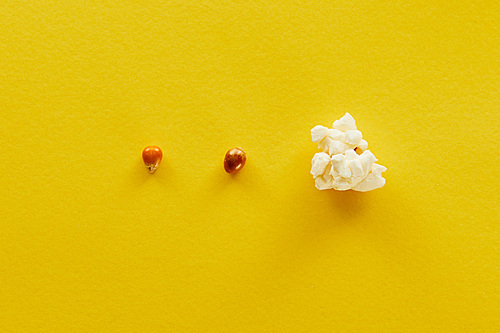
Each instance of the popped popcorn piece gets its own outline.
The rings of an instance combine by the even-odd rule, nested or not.
[[[323,190],[332,189],[333,187],[333,178],[328,179],[330,180],[325,180],[323,177],[319,177],[315,179],[315,185],[318,190]]]
[[[320,125],[316,126],[311,130],[311,134],[313,142],[318,142],[318,149],[324,151],[314,155],[312,162],[311,173],[315,179],[315,187],[320,190],[332,189],[343,191],[351,189],[364,192],[379,188],[385,185],[385,179],[380,175],[388,169],[375,163],[377,160],[373,153],[368,149],[368,142],[362,138],[362,133],[356,128],[355,121],[348,112],[341,119],[334,121],[332,130]]]
[[[334,178],[335,177],[339,176],[345,178],[350,178],[351,176],[351,171],[348,164],[346,157],[342,154],[337,154],[331,157],[332,169],[331,174]]]
[[[333,141],[330,143],[329,150],[329,154],[332,155],[338,154],[343,152],[350,147],[347,146],[347,145],[341,142],[337,141]]]
[[[333,188],[340,191],[345,191],[351,189],[351,184],[345,179],[341,177],[336,177],[333,183]]]
[[[368,147],[368,142],[365,140],[363,138],[357,146],[357,147],[362,150],[360,151],[365,151]]]
[[[352,149],[349,149],[345,151],[345,155],[348,160],[350,160],[357,159],[359,155]]]
[[[328,153],[330,149],[331,144],[332,146],[333,141],[331,138],[327,137],[325,137],[322,141],[318,143],[318,149],[321,149],[323,152]]]
[[[359,157],[359,160],[363,168],[363,171],[366,175],[370,171],[372,166],[377,159],[375,157],[371,152],[370,150],[366,150],[366,151],[362,153]]]
[[[356,146],[357,145],[361,142],[362,138],[362,133],[358,130],[349,130],[345,132],[345,140],[347,144]]]
[[[380,176],[383,171],[384,173],[387,169],[387,168],[378,164],[374,163],[371,170],[372,173]]]
[[[332,128],[335,129],[339,130],[344,132],[348,130],[354,130],[358,129],[356,127],[354,118],[348,113],[346,113],[343,117],[333,123]]]
[[[318,125],[311,129],[312,142],[319,142],[323,140],[327,135],[329,133],[329,129],[326,127],[319,125]]]
[[[333,177],[330,175],[332,166],[330,162],[330,158],[329,157],[328,164],[325,169],[323,174],[319,177],[315,179],[318,180],[318,179],[320,180],[316,182],[316,186],[320,188],[321,189],[332,189],[333,187]]]
[[[344,132],[341,131],[336,129],[329,129],[328,131],[328,135],[332,140],[339,141],[343,141],[345,136]]]
[[[331,157],[327,154],[322,152],[320,153],[316,153],[313,158],[312,160],[312,164],[311,173],[315,178],[321,175],[324,173],[327,166],[330,162]]]
[[[349,161],[349,167],[351,170],[353,178],[354,177],[362,177],[364,174],[363,168],[359,160],[360,159],[354,159]]]
[[[373,174],[375,173],[370,173],[370,174],[354,187],[351,189],[358,191],[364,192],[373,190],[384,186],[385,184],[385,180],[383,177]]]

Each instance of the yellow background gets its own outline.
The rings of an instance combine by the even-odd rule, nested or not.
[[[1,1],[0,6],[0,331],[231,332],[498,332],[500,328],[498,204],[499,145],[499,6],[497,1],[140,1]],[[381,164],[388,167],[386,187],[369,193],[317,191],[308,170],[317,146],[311,142],[310,129],[319,124],[327,126],[347,112],[352,114]],[[234,178],[223,171],[222,160],[227,149],[239,145],[247,151],[248,163]],[[149,175],[140,158],[143,147],[152,144],[162,147],[165,159],[156,174]]]

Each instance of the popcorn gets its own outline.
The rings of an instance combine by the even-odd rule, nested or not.
[[[362,138],[362,133],[358,130],[349,130],[345,132],[345,141],[347,144],[356,146],[361,142]]]
[[[328,137],[335,141],[343,141],[343,139],[345,135],[342,131],[335,129],[329,129],[328,132]]]
[[[364,172],[361,164],[359,160],[358,159],[354,159],[349,161],[349,168],[350,168],[352,172],[352,176],[358,178],[358,177],[362,177],[364,174]]]
[[[354,130],[358,129],[356,127],[354,118],[348,113],[347,113],[340,119],[335,121],[332,126],[333,129],[336,129],[344,132],[350,130]]]
[[[330,162],[330,157],[328,154],[324,153],[316,153],[313,158],[312,162],[313,166],[311,170],[311,173],[315,178],[323,174],[327,166]]]
[[[365,151],[368,147],[368,142],[366,140],[362,139],[358,145],[357,148],[358,148],[362,151]]]
[[[339,141],[332,141],[329,146],[328,149],[329,147],[328,151],[330,155],[333,155],[341,153],[350,147],[347,146],[347,145]]]
[[[329,133],[329,129],[326,127],[319,125],[318,125],[311,129],[312,141],[315,142],[319,142],[323,140],[328,134]]]
[[[341,154],[337,154],[331,157],[332,169],[331,174],[335,179],[338,175],[339,176],[343,178],[350,178],[351,176],[351,171],[347,162],[345,155]]]
[[[377,159],[375,157],[371,152],[370,150],[367,150],[361,154],[358,158],[362,166],[364,174],[366,174],[371,170],[372,166]]]
[[[326,180],[322,177],[320,177],[315,179],[315,185],[317,189],[322,190],[332,189],[333,187],[333,179],[329,178],[331,179]]]
[[[333,183],[333,187],[332,188],[342,191],[348,190],[352,187],[351,186],[346,179],[340,177],[336,177]]]
[[[377,159],[371,151],[367,150],[368,144],[366,140],[362,139],[362,134],[356,127],[354,118],[347,112],[341,119],[337,120],[333,123],[332,129],[319,125],[314,127],[311,131],[312,141],[318,143],[318,149],[324,151],[315,154],[312,160],[311,174],[315,180],[315,187],[320,190],[333,189],[343,191],[351,189],[363,192],[369,191],[385,186],[385,179],[380,175],[388,169],[383,166],[376,164]]]
[[[349,149],[344,153],[347,159],[350,160],[357,159],[359,155],[352,149]]]

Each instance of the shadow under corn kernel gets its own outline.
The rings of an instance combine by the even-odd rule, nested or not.
[[[219,195],[225,191],[230,189],[250,192],[253,191],[260,181],[259,173],[255,165],[251,162],[247,161],[245,165],[241,170],[234,174],[227,173],[224,169],[223,163],[218,164],[213,166],[212,171],[210,175],[211,179],[207,191],[215,195]]]
[[[167,159],[163,159],[159,165],[157,170],[152,174],[149,171],[142,160],[139,158],[133,162],[133,165],[131,169],[131,175],[133,176],[128,178],[128,181],[132,183],[136,188],[140,188],[149,183],[154,182],[167,186],[168,185],[171,189],[173,185],[169,180],[175,178],[175,171],[169,164]]]

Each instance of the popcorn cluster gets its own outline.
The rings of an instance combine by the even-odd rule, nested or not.
[[[357,129],[354,118],[347,112],[341,119],[337,120],[333,123],[332,129],[319,125],[314,127],[311,131],[312,141],[318,143],[318,148],[324,151],[315,154],[312,160],[312,164],[311,173],[315,179],[315,187],[320,190],[333,189],[343,191],[351,189],[363,192],[370,191],[384,186],[385,180],[380,174],[388,169],[375,163],[377,160],[372,152],[367,150],[368,144],[362,137],[362,133]]]

